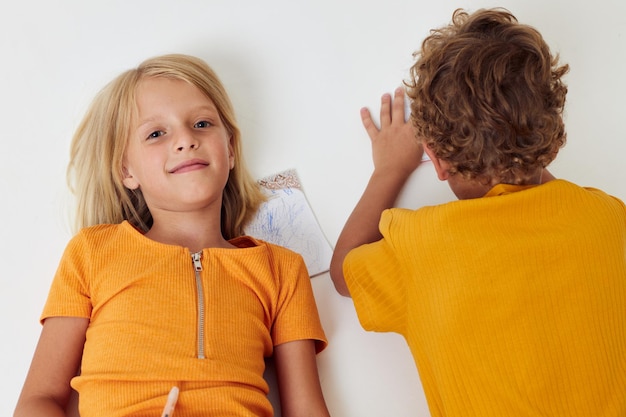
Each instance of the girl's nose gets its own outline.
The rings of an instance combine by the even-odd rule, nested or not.
[[[200,144],[195,136],[193,131],[188,130],[184,130],[177,136],[176,145],[176,150],[180,152],[186,149],[197,149]]]
[[[177,148],[178,151],[182,151],[183,150],[187,147],[190,149],[196,149],[197,147],[198,146],[194,143],[191,143],[187,146],[183,145],[179,145]]]

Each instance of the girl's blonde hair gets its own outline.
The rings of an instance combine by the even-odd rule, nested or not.
[[[106,223],[117,223],[126,220],[144,233],[152,226],[152,217],[140,190],[129,190],[123,184],[122,166],[132,122],[137,112],[135,95],[139,81],[149,77],[163,77],[185,81],[199,88],[215,105],[227,130],[231,134],[235,163],[223,192],[221,225],[223,235],[227,239],[242,235],[245,224],[249,221],[265,198],[244,164],[241,143],[241,134],[236,122],[233,107],[223,85],[213,70],[202,60],[188,55],[170,54],[147,59],[136,68],[124,72],[108,84],[97,94],[80,124],[72,140],[67,175],[68,184],[77,198],[75,229]]]

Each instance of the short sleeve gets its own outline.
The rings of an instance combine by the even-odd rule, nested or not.
[[[391,222],[391,215],[387,210],[381,219],[380,227],[384,237],[379,241],[358,247],[350,251],[344,260],[343,267],[344,276],[356,309],[359,320],[364,329],[372,331],[404,333],[406,321],[406,282],[407,276],[389,237],[389,229]]]
[[[315,341],[317,353],[321,352],[328,344],[320,319],[309,276],[304,261],[300,255],[293,253],[292,256],[277,257],[277,267],[280,277],[280,286],[277,304],[277,313],[271,332],[274,345],[299,340],[310,339]]]
[[[92,308],[87,285],[85,281],[87,274],[86,268],[88,256],[83,249],[83,245],[81,242],[81,235],[77,235],[69,243],[64,252],[51,285],[47,300],[40,318],[42,324],[45,318],[59,316],[90,318]]]

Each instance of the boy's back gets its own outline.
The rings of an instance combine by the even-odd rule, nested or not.
[[[496,186],[486,198],[460,201],[416,210],[393,209],[384,213],[380,224],[384,240],[351,250],[344,263],[345,277],[362,324],[366,330],[395,331],[404,335],[416,361],[433,416],[461,416],[544,415],[617,416],[626,414],[626,265],[620,253],[626,246],[626,210],[622,202],[599,191],[584,189],[561,179],[534,187]]]

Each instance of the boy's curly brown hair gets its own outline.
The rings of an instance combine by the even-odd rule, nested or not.
[[[561,78],[569,71],[568,65],[558,66],[558,55],[553,57],[539,32],[530,26],[520,24],[512,14],[504,9],[481,9],[472,14],[459,9],[454,12],[451,24],[440,29],[434,29],[423,42],[421,50],[413,55],[418,59],[411,69],[411,80],[406,81],[407,93],[411,99],[411,117],[418,135],[436,156],[450,164],[449,174],[461,174],[465,179],[474,179],[485,185],[500,183],[519,184],[528,183],[537,170],[546,167],[556,156],[567,138],[562,117],[567,89]]]

